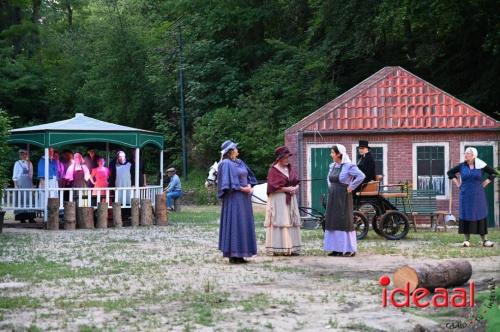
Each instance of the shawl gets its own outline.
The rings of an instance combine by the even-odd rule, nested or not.
[[[300,182],[296,173],[294,169],[289,165],[287,166],[289,171],[289,178],[275,167],[276,163],[273,163],[268,172],[267,183],[267,193],[268,195],[275,192],[284,187],[292,186],[296,186]],[[290,193],[286,193],[286,202],[288,206],[290,204],[292,195]]]

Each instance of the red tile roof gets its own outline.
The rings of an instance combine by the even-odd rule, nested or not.
[[[287,132],[306,131],[393,131],[444,129],[481,129],[500,130],[500,122],[474,108],[400,67],[384,67],[384,68],[317,110],[288,129]]]

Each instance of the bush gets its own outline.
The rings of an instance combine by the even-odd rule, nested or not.
[[[7,156],[10,152],[10,148],[7,142],[9,135],[9,131],[11,127],[11,123],[10,118],[4,110],[0,108],[0,156]],[[8,158],[0,158],[0,199],[2,196],[3,190],[8,183],[10,177],[9,170],[9,162]]]
[[[183,204],[192,205],[214,205],[218,204],[218,200],[216,196],[216,189],[207,189],[204,184],[207,176],[209,172],[205,172],[198,170],[194,170],[189,173],[189,180],[184,182],[181,177],[182,185],[182,189],[184,193],[183,200]]]

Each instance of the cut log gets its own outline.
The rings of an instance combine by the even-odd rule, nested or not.
[[[77,215],[76,213],[77,219],[77,228],[84,229],[93,229],[94,227],[94,209],[91,207],[77,207]]]
[[[97,221],[96,228],[107,228],[108,226],[107,220],[108,216],[108,203],[106,202],[100,202],[98,203],[97,214]]]
[[[182,201],[181,197],[178,197],[173,200],[173,208],[175,212],[181,212],[182,202]]]
[[[67,230],[74,230],[76,227],[76,206],[75,202],[71,202],[67,201],[68,202],[64,202],[64,229]]]
[[[135,227],[139,226],[140,212],[140,199],[138,198],[132,198],[131,201],[131,226]]]
[[[166,226],[168,223],[168,217],[166,205],[166,199],[165,194],[157,194],[155,198],[155,213],[156,225],[161,226]]]
[[[59,199],[57,198],[48,198],[48,218],[47,229],[50,230],[58,230],[59,228]]]
[[[121,228],[122,226],[121,206],[121,203],[119,202],[114,202],[112,203],[113,217],[113,227],[117,228]]]
[[[153,224],[153,212],[152,203],[150,199],[143,199],[142,201],[141,199],[140,216],[140,225],[143,226],[148,226]]]
[[[411,266],[407,265],[400,268],[394,273],[394,286],[400,288],[405,288],[407,282],[409,282],[411,293],[417,288],[423,287],[433,292],[435,288],[446,288],[460,286],[467,282],[470,278],[472,274],[472,265],[467,261],[463,260],[457,261],[444,261],[431,264],[420,264]]]

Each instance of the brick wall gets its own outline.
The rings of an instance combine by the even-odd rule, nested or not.
[[[387,154],[388,159],[387,163],[388,175],[388,183],[396,183],[400,181],[408,180],[413,182],[412,151],[412,143],[440,142],[447,142],[449,146],[450,165],[451,167],[463,160],[460,143],[462,142],[491,141],[497,142],[497,146],[500,145],[500,132],[441,132],[439,133],[426,133],[418,134],[410,133],[398,134],[342,135],[326,135],[304,136],[302,144],[302,161],[303,161],[301,178],[305,179],[307,176],[308,168],[307,161],[308,145],[325,143],[330,144],[339,143],[345,145],[350,156],[352,152],[352,146],[357,146],[358,141],[362,139],[368,140],[371,144],[382,143],[387,144],[388,149]],[[297,134],[292,132],[285,132],[285,143],[295,155],[298,151],[297,144]],[[458,217],[458,191],[453,187],[452,213]],[[310,202],[307,201],[306,184],[301,189],[302,205],[309,206]],[[438,210],[448,210],[449,200],[438,200]],[[297,165],[298,156],[294,155],[290,161],[295,165]],[[498,179],[496,181],[497,198],[500,196],[499,190]],[[495,204],[499,204],[498,200]]]

